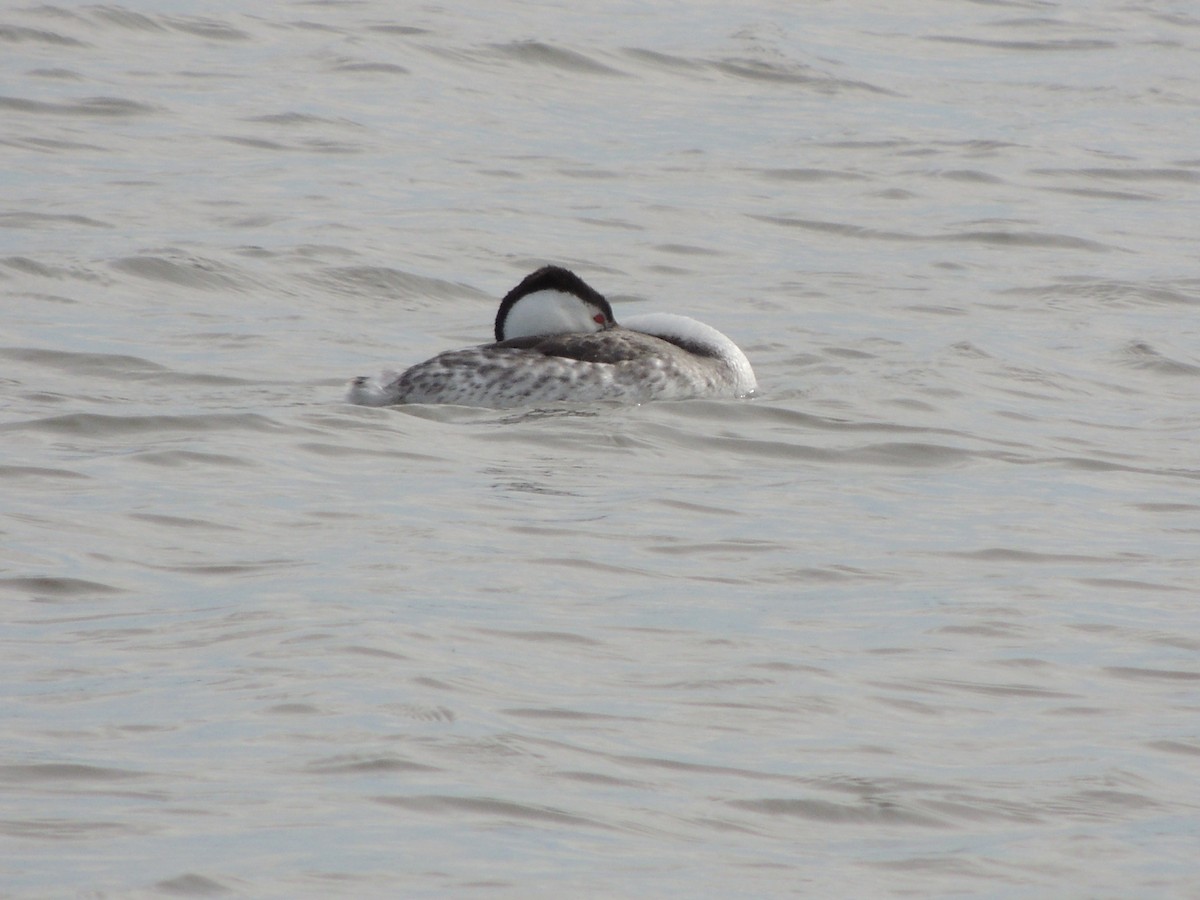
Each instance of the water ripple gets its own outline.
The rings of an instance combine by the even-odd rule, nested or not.
[[[72,102],[63,102],[59,103],[33,100],[17,97],[0,95],[0,109],[7,109],[16,112],[46,115],[96,117],[124,117],[150,114],[159,111],[155,106],[119,97],[91,97]]]

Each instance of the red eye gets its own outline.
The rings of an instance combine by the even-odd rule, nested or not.
[[[593,321],[600,325],[604,325],[606,321],[604,314],[598,313],[593,316]]]

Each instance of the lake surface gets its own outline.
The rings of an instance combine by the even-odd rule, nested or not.
[[[25,5],[0,10],[0,373],[0,583],[4,735],[0,774],[0,895],[330,897],[1200,897],[1200,18],[1191,4],[998,2],[925,4],[629,3],[146,2],[99,6]],[[342,402],[349,379],[488,340],[499,296],[546,261],[573,267],[625,314],[677,311],[716,325],[747,350],[761,383],[756,399],[494,411],[451,408],[364,409]]]

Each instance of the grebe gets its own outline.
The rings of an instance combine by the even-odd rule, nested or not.
[[[548,402],[615,401],[638,404],[647,400],[744,397],[756,391],[757,383],[749,361],[733,341],[712,327],[685,316],[662,313],[634,316],[618,326],[608,301],[574,273],[560,266],[546,266],[528,275],[502,299],[495,321],[495,343],[445,352],[400,373],[386,371],[379,378],[359,377],[352,382],[347,399],[353,403],[372,406],[414,403],[449,404],[496,408],[508,408]]]

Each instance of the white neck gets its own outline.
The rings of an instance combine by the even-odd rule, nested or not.
[[[757,390],[756,378],[748,359],[740,348],[728,337],[713,327],[686,316],[668,313],[649,313],[623,319],[623,327],[668,340],[681,340],[706,347],[728,365],[738,394],[750,394]]]
[[[503,339],[572,333],[589,333],[601,330],[601,326],[592,317],[601,311],[575,295],[555,290],[547,289],[528,294],[520,298],[509,310],[503,322]]]

